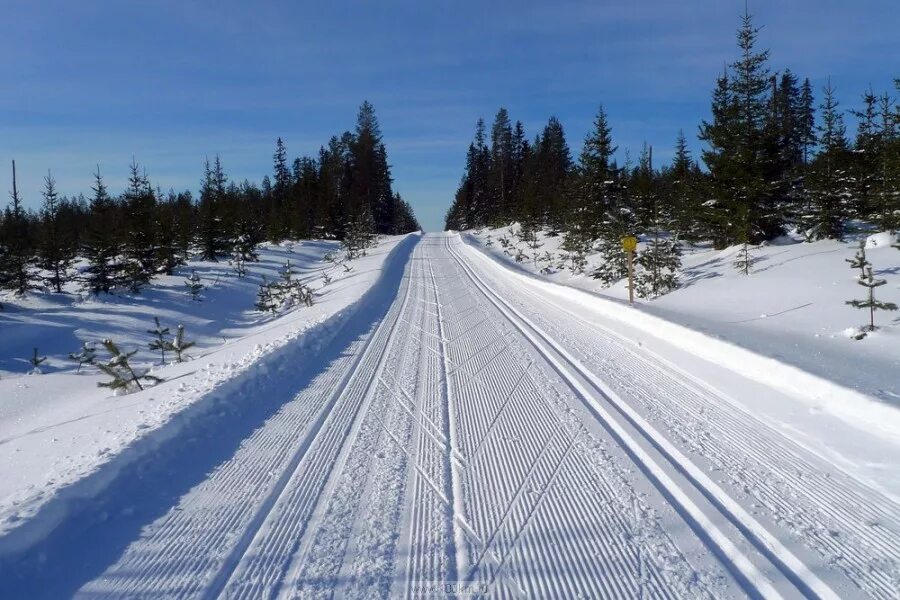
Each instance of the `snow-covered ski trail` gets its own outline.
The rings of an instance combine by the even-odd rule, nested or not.
[[[662,440],[675,446],[688,468],[710,471],[738,509],[750,507],[765,549],[772,548],[773,531],[780,532],[781,545],[808,549],[805,562],[838,572],[873,597],[895,598],[900,585],[900,505],[836,465],[828,463],[709,384],[606,327],[597,319],[590,318],[554,296],[543,294],[531,286],[514,283],[487,258],[470,249],[468,267],[477,270],[495,295],[536,325],[552,345],[562,339],[567,352],[578,356],[579,367],[607,394],[616,398],[622,409],[666,434]],[[854,592],[853,588],[841,587],[841,596]],[[759,521],[769,524],[760,530]]]
[[[460,584],[489,590],[490,595],[530,597],[576,597],[661,595],[682,596],[719,596],[722,577],[717,565],[697,568],[688,560],[645,504],[644,492],[633,489],[627,473],[627,458],[620,454],[592,455],[604,444],[571,412],[572,392],[553,373],[545,357],[539,354],[479,287],[475,287],[443,237],[423,241],[438,275],[447,338],[451,408],[457,410],[465,508],[479,543],[470,544],[469,568]],[[681,579],[676,574],[690,573],[692,577]],[[690,540],[691,550],[696,550],[696,540]]]
[[[395,302],[373,334],[353,342],[351,347],[241,446],[236,455],[188,494],[164,518],[157,521],[102,576],[82,589],[83,597],[130,597],[158,593],[173,597],[214,597],[224,592],[235,571],[243,575],[235,585],[261,594],[279,581],[257,576],[253,570],[268,567],[274,560],[271,553],[260,554],[257,548],[262,543],[294,544],[297,526],[302,527],[326,481],[365,395],[372,370],[380,363],[406,302]],[[404,277],[399,296],[403,298],[408,285]],[[244,591],[228,588],[228,596]]]
[[[329,349],[329,361],[315,367],[300,389],[282,390],[278,406],[198,483],[175,498],[98,570],[73,586],[82,598],[542,598],[895,598],[900,585],[900,512],[896,503],[795,442],[690,371],[645,351],[592,317],[527,284],[448,234],[424,235],[393,279],[379,314]],[[86,545],[103,519],[78,534]]]

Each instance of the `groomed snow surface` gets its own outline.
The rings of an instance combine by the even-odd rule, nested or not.
[[[161,598],[459,597],[896,598],[900,583],[900,411],[888,401],[897,391],[896,350],[863,353],[857,368],[886,367],[874,389],[808,366],[795,350],[772,356],[762,345],[781,335],[786,347],[805,348],[800,328],[721,327],[716,337],[683,327],[652,307],[637,309],[503,265],[474,245],[477,235],[436,234],[389,239],[321,293],[315,306],[263,321],[248,310],[256,287],[220,280],[198,309],[165,299],[166,283],[138,300],[109,304],[133,307],[142,323],[163,307],[209,318],[193,361],[158,369],[167,382],[138,394],[106,398],[92,376],[61,373],[3,378],[2,399],[3,530],[0,536],[0,578],[4,597]],[[322,245],[298,243],[292,256],[310,279],[320,277]],[[726,257],[721,275],[699,277],[671,299],[728,278]],[[30,307],[5,315],[53,323],[42,307]],[[807,255],[767,259],[772,274]],[[270,248],[261,267],[275,270],[285,249]],[[64,311],[80,316],[102,313],[75,303]],[[889,347],[875,336],[854,344]],[[712,300],[707,316],[727,313]],[[806,265],[806,284],[822,282]]]

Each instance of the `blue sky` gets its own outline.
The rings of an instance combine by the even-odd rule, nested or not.
[[[552,114],[562,121],[575,156],[600,102],[606,107],[621,156],[627,147],[635,157],[645,139],[662,161],[668,158],[679,127],[684,129],[696,151],[696,125],[706,117],[715,76],[736,55],[735,30],[744,7],[741,0],[480,1],[258,2],[47,1],[3,0],[4,31],[0,38],[0,80],[5,84],[0,99],[0,180],[10,189],[9,160],[16,158],[21,188],[30,207],[39,206],[42,177],[50,167],[62,193],[89,192],[92,171],[99,162],[112,191],[121,191],[132,154],[163,189],[197,189],[205,156],[219,154],[230,177],[259,181],[270,169],[275,137],[283,136],[291,156],[314,153],[331,135],[353,127],[358,105],[366,98],[376,106],[392,165],[396,190],[411,202],[426,229],[439,229],[461,174],[466,148],[479,115],[489,122],[501,104],[534,135]],[[752,0],[750,8],[762,30],[759,43],[771,49],[773,70],[788,68],[820,87],[830,75],[844,108],[856,106],[864,89],[888,90],[900,72],[900,11],[896,0]]]

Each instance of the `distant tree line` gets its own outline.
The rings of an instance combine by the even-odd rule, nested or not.
[[[671,164],[654,167],[651,148],[644,147],[635,163],[616,164],[611,125],[601,105],[578,159],[573,160],[561,123],[553,116],[538,136],[529,141],[520,122],[512,123],[506,109],[500,108],[489,131],[481,119],[468,149],[464,174],[446,218],[447,229],[468,229],[519,222],[524,230],[540,229],[565,236],[563,248],[577,257],[591,250],[609,251],[610,266],[594,276],[616,279],[623,267],[613,250],[622,236],[649,233],[687,241],[711,240],[716,247],[756,244],[796,229],[809,239],[842,238],[853,220],[865,221],[887,231],[900,228],[900,110],[888,94],[863,93],[863,110],[852,113],[860,120],[854,141],[849,139],[831,82],[825,87],[817,109],[810,80],[801,80],[789,70],[774,74],[769,67],[769,52],[756,50],[757,28],[746,14],[738,31],[739,56],[718,78],[712,95],[711,116],[699,126],[699,139],[705,143],[701,165],[690,153],[684,133],[678,135]]]
[[[386,149],[372,104],[364,102],[360,108],[355,131],[332,137],[315,157],[301,157],[290,163],[281,137],[276,143],[272,176],[266,175],[260,184],[229,181],[219,157],[206,161],[197,199],[188,191],[163,193],[136,161],[132,160],[126,189],[118,195],[110,194],[98,166],[90,196],[61,197],[51,172],[45,178],[40,212],[26,210],[13,173],[12,200],[0,217],[0,288],[22,293],[41,284],[59,293],[67,281],[77,277],[95,294],[124,288],[136,293],[157,274],[170,274],[192,254],[211,261],[232,258],[239,261],[256,260],[255,247],[261,242],[313,238],[345,240],[349,233],[356,236],[404,233],[420,229],[411,207],[393,189]],[[72,267],[77,256],[87,260],[88,266],[76,274]]]

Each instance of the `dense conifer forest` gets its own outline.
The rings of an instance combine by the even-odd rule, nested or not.
[[[500,108],[490,128],[480,119],[466,156],[465,172],[445,220],[447,229],[464,229],[520,223],[524,237],[537,230],[565,236],[562,248],[575,271],[588,252],[599,251],[607,257],[606,264],[592,275],[609,282],[624,277],[619,241],[622,236],[641,234],[652,246],[647,260],[667,264],[677,260],[678,242],[711,241],[717,249],[742,244],[744,260],[734,261],[738,269],[748,270],[747,248],[794,230],[809,239],[841,239],[853,224],[884,231],[900,228],[900,109],[888,92],[863,91],[861,110],[852,112],[858,122],[855,138],[849,139],[832,81],[820,91],[789,69],[773,71],[768,51],[757,48],[758,30],[749,14],[745,14],[737,33],[738,55],[716,80],[712,92],[710,116],[699,125],[698,136],[704,147],[700,157],[692,156],[684,131],[674,136],[674,159],[666,166],[653,163],[652,150],[645,145],[634,163],[618,164],[610,117],[601,105],[578,158],[573,157],[561,123],[553,116],[535,138],[529,140],[520,121],[513,123],[506,109]]]
[[[99,166],[89,195],[60,196],[51,171],[45,178],[40,212],[26,210],[13,173],[11,202],[0,217],[0,288],[22,293],[39,286],[61,293],[65,283],[76,278],[95,293],[125,290],[137,292],[157,274],[170,274],[193,254],[207,260],[252,260],[259,242],[292,239],[339,239],[385,234],[400,234],[420,229],[411,207],[393,189],[387,153],[373,105],[365,101],[359,110],[355,131],[332,137],[315,157],[303,157],[290,161],[282,138],[276,141],[272,176],[266,175],[259,186],[248,181],[230,181],[218,155],[205,161],[197,198],[188,191],[162,191],[137,161],[132,159],[127,188],[117,195],[108,189]],[[73,266],[77,256],[87,260],[87,267],[77,271]]]

